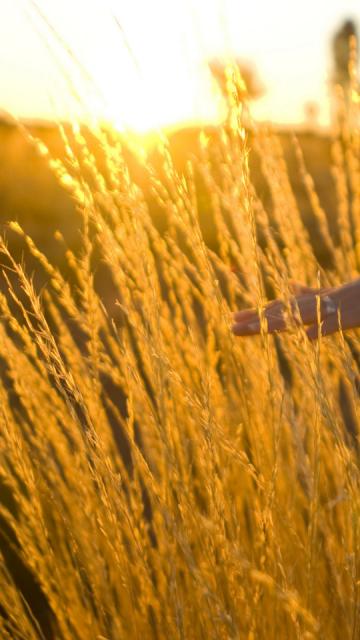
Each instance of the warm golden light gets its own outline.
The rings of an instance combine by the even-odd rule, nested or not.
[[[0,0],[3,5],[0,33],[1,86],[2,90],[0,107],[22,116],[47,118],[82,117],[95,116],[111,120],[117,127],[142,131],[161,126],[198,121],[213,121],[220,117],[206,62],[213,57],[234,55],[255,65],[260,79],[266,90],[263,98],[254,104],[255,117],[282,122],[298,122],[303,119],[305,103],[316,102],[320,108],[320,121],[327,121],[327,98],[331,63],[329,57],[331,37],[339,21],[346,15],[359,16],[356,0],[337,0],[324,4],[306,0],[297,8],[283,0],[267,3],[257,0],[245,6],[235,0],[155,0],[151,3],[140,0],[124,3],[113,0],[87,2],[83,0],[46,0],[14,2]],[[16,33],[17,47],[12,46]]]

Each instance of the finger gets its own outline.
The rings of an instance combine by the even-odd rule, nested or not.
[[[233,314],[233,318],[234,322],[241,323],[245,323],[253,321],[251,320],[256,320],[258,317],[258,312],[254,309],[247,309],[245,310],[236,312]]]
[[[261,330],[261,324],[259,314],[254,311],[251,315],[243,316],[241,314],[236,314],[235,322],[232,328],[233,333],[238,336],[246,336],[259,334]],[[286,330],[287,326],[283,311],[283,305],[276,304],[276,306],[270,307],[265,310],[264,315],[268,332],[272,333]]]
[[[234,324],[232,329],[235,334],[241,336],[258,334],[261,330],[261,326],[259,312],[255,309],[234,313]],[[277,300],[268,304],[264,310],[263,315],[267,323],[267,329],[269,333],[286,330],[286,323],[284,314],[285,306],[283,302]]]
[[[241,323],[243,324],[255,322],[259,320],[259,314],[258,309],[253,308],[241,311],[234,313],[233,318],[235,323]],[[272,317],[281,318],[284,311],[285,307],[282,301],[275,300],[267,305],[264,310],[264,314],[266,318]]]
[[[234,323],[232,327],[232,332],[237,336],[251,336],[259,334],[261,331],[261,325],[259,317],[252,322],[248,323]],[[285,331],[287,328],[286,324],[283,318],[270,319],[266,318],[267,326],[267,332],[271,334],[277,332]]]
[[[234,324],[232,328],[235,335],[240,336],[255,335],[261,332],[261,325],[258,311],[253,309],[238,312],[234,314]],[[281,301],[275,301],[266,306],[263,314],[267,324],[267,330],[269,333],[282,332],[289,328],[289,324],[287,320],[287,306]],[[294,320],[299,319],[302,323],[311,324],[316,321],[317,313],[317,305],[316,298],[312,295],[306,295],[291,301],[292,315]]]
[[[243,337],[248,336],[253,336],[260,333],[260,325],[257,320],[252,323],[234,323],[232,326],[232,332],[234,335]]]

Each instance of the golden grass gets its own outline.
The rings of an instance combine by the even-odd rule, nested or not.
[[[233,338],[230,313],[238,306],[263,305],[270,285],[275,295],[288,299],[290,278],[315,286],[320,275],[311,242],[296,205],[279,144],[272,132],[258,130],[254,137],[272,196],[272,212],[265,210],[249,179],[248,142],[235,104],[220,137],[215,161],[206,138],[201,136],[198,165],[178,176],[165,142],[161,140],[164,178],[162,182],[144,158],[144,167],[168,227],[161,235],[151,219],[144,196],[129,176],[117,135],[100,129],[95,132],[107,166],[101,173],[80,128],[74,129],[75,143],[66,146],[66,160],[48,159],[62,184],[71,192],[82,218],[82,251],[77,255],[66,252],[72,277],[66,280],[16,224],[10,224],[49,281],[40,293],[2,240],[4,293],[0,297],[1,420],[0,441],[0,638],[112,639],[225,639],[358,638],[360,633],[359,426],[358,365],[360,352],[357,332],[328,338],[313,346],[299,327],[283,337]],[[337,268],[321,274],[322,281],[334,284],[358,274],[360,259],[360,201],[359,134],[354,130],[334,141],[334,175],[339,196],[340,246],[336,246],[298,148],[299,161],[319,227]],[[208,202],[218,230],[219,256],[206,247],[198,217],[194,171],[200,172],[208,192]],[[94,259],[105,263],[117,290],[117,319],[113,321],[94,285]],[[39,588],[24,588],[24,569],[30,571]]]

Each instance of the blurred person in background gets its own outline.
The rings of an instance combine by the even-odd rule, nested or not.
[[[347,122],[349,122],[351,102],[351,91],[353,76],[351,66],[352,62],[356,63],[357,28],[353,20],[347,19],[335,33],[332,43],[333,69],[332,79],[333,95],[334,123],[342,129]]]
[[[333,41],[333,58],[334,62],[333,81],[335,85],[340,85],[343,89],[345,94],[349,90],[351,77],[350,74],[349,64],[351,59],[352,39],[353,38],[357,39],[357,30],[354,21],[349,19],[345,21],[335,34]]]

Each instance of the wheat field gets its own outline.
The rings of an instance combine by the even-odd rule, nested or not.
[[[62,129],[66,155],[63,161],[51,156],[40,140],[28,139],[47,160],[62,186],[71,194],[81,220],[81,240],[78,252],[65,247],[66,276],[18,225],[11,221],[1,240],[0,351],[1,382],[0,477],[0,638],[21,640],[224,639],[354,639],[360,638],[359,337],[356,331],[310,342],[299,325],[281,336],[268,336],[265,325],[260,337],[239,339],[231,333],[232,311],[249,306],[262,307],[271,295],[289,301],[291,281],[336,285],[357,276],[360,266],[360,133],[352,126],[333,136],[333,178],[336,185],[339,239],[335,241],[295,139],[298,164],[312,206],[313,218],[333,263],[330,269],[319,265],[294,195],[278,139],[268,127],[244,128],[241,105],[232,103],[227,123],[218,132],[215,152],[207,135],[200,134],[197,159],[180,174],[175,169],[165,136],[158,137],[161,171],[154,170],[143,149],[137,153],[164,221],[162,230],[153,220],[144,194],[129,175],[118,134],[100,127],[92,132],[102,158],[101,168],[80,126],[73,126],[71,143]],[[205,245],[195,177],[200,176],[207,193],[207,207],[217,231],[217,251]],[[249,168],[249,146],[258,150],[272,205],[266,206],[252,184]],[[100,265],[112,285],[113,299],[105,301],[95,275]],[[22,247],[22,258],[15,258],[10,247],[14,235]]]

